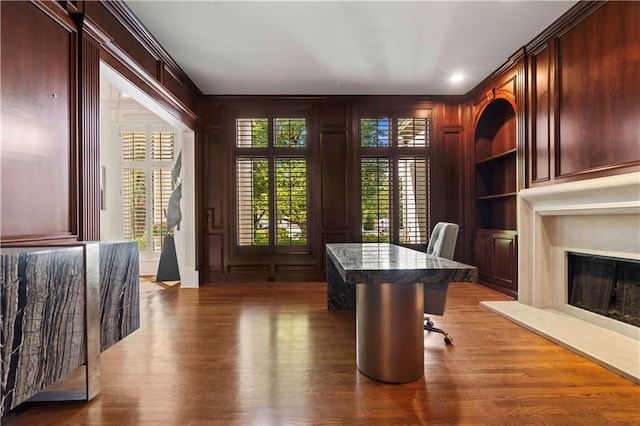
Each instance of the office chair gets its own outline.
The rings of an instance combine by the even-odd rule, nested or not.
[[[434,227],[427,248],[427,254],[436,256],[451,260],[453,259],[459,228],[458,224],[443,222],[439,222]],[[444,312],[448,283],[442,285],[430,286],[425,286],[424,295],[424,310],[425,314],[442,315]],[[444,340],[446,344],[451,344],[453,340],[444,330],[435,327],[433,321],[427,316],[425,316],[424,330],[436,332],[445,335]]]

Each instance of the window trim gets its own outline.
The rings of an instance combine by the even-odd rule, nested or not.
[[[401,109],[391,109],[384,110],[363,110],[354,115],[354,143],[357,175],[355,179],[356,184],[357,206],[357,238],[362,242],[362,170],[361,163],[364,158],[385,158],[389,160],[389,172],[392,177],[389,190],[390,196],[389,210],[391,215],[391,231],[389,237],[389,243],[419,249],[426,249],[426,245],[430,236],[431,218],[431,195],[430,184],[433,153],[433,116],[431,108]],[[401,218],[399,214],[400,209],[399,180],[397,172],[399,160],[409,158],[424,158],[427,178],[426,187],[427,234],[425,243],[408,244],[400,242],[400,226]],[[398,129],[396,125],[391,126],[389,134],[389,146],[362,146],[361,119],[379,119],[387,118],[394,123],[400,118],[426,119],[428,124],[425,142],[425,146],[397,146],[398,134]]]
[[[232,171],[230,175],[232,179],[230,187],[231,191],[230,216],[231,229],[229,243],[235,255],[249,255],[262,256],[272,254],[310,254],[312,245],[311,234],[309,227],[311,214],[311,168],[310,153],[312,152],[310,132],[310,118],[307,110],[293,109],[285,109],[275,111],[261,112],[257,111],[237,113],[230,118],[229,128],[233,137],[229,141],[232,146],[230,153]],[[237,182],[238,178],[237,159],[251,157],[267,158],[269,166],[269,200],[275,200],[275,193],[276,177],[275,173],[276,161],[280,158],[303,159],[306,164],[306,187],[307,223],[306,244],[282,245],[276,244],[276,206],[275,201],[269,202],[269,227],[272,231],[267,245],[239,245],[238,200]],[[276,147],[273,135],[274,120],[279,118],[288,119],[300,118],[305,120],[306,137],[304,146],[292,147]],[[241,147],[237,145],[237,121],[244,119],[267,119],[269,139],[267,147]]]

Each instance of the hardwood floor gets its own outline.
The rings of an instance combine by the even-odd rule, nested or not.
[[[425,377],[414,382],[400,385],[380,384],[359,373],[355,365],[355,329],[353,312],[327,312],[325,283],[299,283],[223,284],[196,289],[184,289],[141,282],[142,328],[102,354],[102,393],[90,403],[46,403],[21,406],[1,419],[4,425],[76,424],[145,425],[273,425],[430,424],[436,425],[519,424],[587,425],[640,424],[640,387],[478,306],[481,300],[508,300],[505,296],[473,283],[454,283],[450,288],[445,316],[433,318],[454,337],[454,346],[445,345],[441,335],[425,334]]]

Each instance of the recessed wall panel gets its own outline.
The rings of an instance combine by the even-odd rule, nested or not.
[[[531,141],[532,181],[549,180],[550,154],[550,73],[549,49],[545,48],[534,56],[532,57],[535,91],[534,107],[532,112],[534,125],[533,136]]]
[[[72,50],[73,34],[49,17],[31,2],[2,2],[1,47],[2,76],[1,80],[2,106],[1,146],[0,150],[1,236],[39,235],[69,233],[71,229],[70,194],[73,190],[71,186],[71,134],[72,79]],[[37,28],[37,38],[33,34]]]
[[[559,89],[559,131],[556,176],[565,176],[592,170],[618,167],[640,162],[640,120],[638,120],[640,92],[640,26],[638,22],[640,2],[608,2],[585,20],[557,39]]]
[[[347,227],[347,175],[349,168],[347,161],[347,152],[346,135],[343,131],[338,133],[321,133],[320,138],[321,164],[321,178],[322,228]]]

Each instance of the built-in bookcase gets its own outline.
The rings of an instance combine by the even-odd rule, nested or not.
[[[514,108],[506,100],[498,99],[489,104],[483,112],[478,122],[475,133],[475,181],[476,229],[516,230],[515,212],[516,190],[516,121]]]
[[[475,240],[474,244],[475,262],[478,267],[481,280],[496,287],[500,290],[513,295],[517,292],[516,197],[517,190],[516,179],[517,174],[516,165],[517,150],[516,115],[515,110],[509,102],[503,99],[495,99],[484,109],[477,123],[474,135],[475,163]]]

